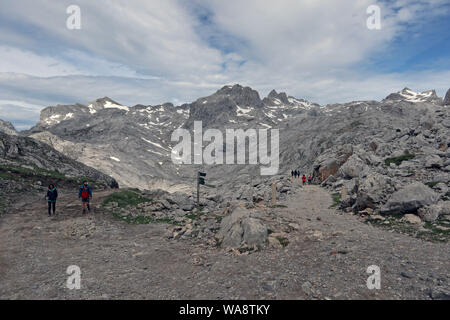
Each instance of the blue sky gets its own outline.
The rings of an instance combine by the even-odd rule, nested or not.
[[[272,89],[323,104],[368,99],[380,100],[392,92],[407,86],[416,91],[435,89],[441,97],[450,86],[450,2],[446,0],[398,0],[384,1],[362,0],[281,0],[277,1],[243,0],[195,0],[191,1],[171,0],[99,1],[53,0],[1,0],[0,8],[0,118],[11,121],[21,130],[38,122],[40,109],[50,105],[84,103],[106,96],[126,105],[162,103],[168,101],[179,104],[211,94],[224,85],[237,83],[253,87],[264,97]],[[81,11],[81,30],[70,30],[66,28],[67,6],[77,4]],[[367,7],[375,4],[381,8],[381,30],[370,30],[366,27]]]

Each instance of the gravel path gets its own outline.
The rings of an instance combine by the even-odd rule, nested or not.
[[[111,191],[95,194],[92,213],[82,217],[77,199],[63,195],[59,202],[60,216],[49,218],[46,214],[46,204],[42,202],[18,208],[16,213],[0,217],[0,299],[413,299],[448,298],[449,291],[450,252],[448,243],[432,243],[373,227],[363,223],[353,216],[342,215],[329,208],[333,201],[327,191],[315,186],[307,186],[299,189],[285,202],[286,208],[271,209],[273,218],[281,224],[291,221],[299,225],[298,230],[291,230],[287,235],[289,242],[288,247],[240,255],[220,249],[194,244],[189,240],[177,241],[164,238],[167,224],[129,225],[115,220],[98,206]],[[66,289],[66,268],[75,264],[81,268],[81,290]],[[369,275],[366,271],[372,264],[381,268],[381,290],[369,290],[365,284]]]

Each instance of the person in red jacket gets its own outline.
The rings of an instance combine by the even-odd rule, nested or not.
[[[82,202],[83,215],[84,214],[86,214],[86,207],[89,212],[90,212],[90,207],[89,202],[91,198],[92,200],[92,188],[88,185],[87,181],[84,181],[82,186],[79,188],[79,192],[78,197],[81,198]]]
[[[305,185],[306,180],[306,176],[304,175],[303,174],[302,179],[303,185]]]

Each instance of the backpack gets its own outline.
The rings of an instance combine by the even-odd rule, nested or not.
[[[89,198],[89,191],[87,190],[82,190],[81,195],[82,198],[85,199]]]

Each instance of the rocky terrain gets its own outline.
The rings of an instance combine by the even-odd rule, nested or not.
[[[120,186],[126,189],[101,191],[96,199],[94,215],[86,217],[80,216],[76,196],[68,191],[63,197],[61,214],[47,222],[38,216],[43,207],[22,188],[23,199],[14,203],[13,214],[2,217],[0,243],[7,243],[1,254],[0,268],[4,273],[0,297],[102,298],[274,298],[349,299],[353,298],[384,299],[448,299],[450,294],[448,281],[450,222],[450,134],[449,91],[443,100],[433,90],[417,93],[407,88],[388,95],[383,101],[357,101],[323,106],[273,90],[264,99],[252,88],[235,85],[224,87],[211,95],[180,106],[170,104],[125,106],[106,97],[90,103],[50,107],[42,110],[40,122],[30,130],[19,133],[0,133],[1,161],[9,184],[23,170],[31,170],[40,177],[29,185],[46,184],[51,171],[68,177],[87,176],[108,188]],[[202,121],[203,129],[280,129],[280,165],[277,175],[261,176],[260,165],[190,165],[173,163],[171,133],[178,128],[193,129],[194,121]],[[63,281],[65,265],[81,263],[87,272],[87,290],[71,293],[64,289]],[[384,289],[372,291],[366,288],[366,268],[371,265],[380,265],[385,281]],[[197,207],[194,189],[198,170],[207,172],[207,184],[201,187],[200,202]],[[290,175],[292,168],[313,177],[313,185],[304,186]],[[47,239],[53,239],[51,246],[37,250],[42,257],[38,259],[32,250],[19,253],[18,246],[37,248]],[[37,260],[61,276],[52,278],[49,271],[29,274],[28,265],[41,268]],[[25,283],[37,280],[46,284],[30,288]],[[12,130],[8,124],[1,124],[0,131]],[[253,151],[246,150],[247,160]],[[193,283],[199,287],[189,290]]]
[[[237,128],[244,129],[275,128],[280,130],[280,167],[278,173],[288,175],[293,168],[313,175],[314,181],[340,195],[340,208],[355,213],[368,211],[408,213],[420,214],[423,220],[429,221],[448,214],[448,186],[450,179],[450,155],[449,151],[450,121],[448,95],[443,99],[437,96],[434,90],[417,93],[407,88],[389,95],[382,101],[360,101],[322,106],[272,90],[266,98],[261,99],[259,93],[251,88],[236,85],[223,87],[214,94],[180,106],[174,106],[169,103],[153,106],[138,105],[131,107],[124,106],[106,97],[84,105],[80,104],[51,107],[42,110],[40,122],[33,129],[22,133],[46,143],[75,160],[82,159],[84,163],[114,177],[121,185],[145,190],[162,189],[172,192],[184,192],[190,194],[194,191],[196,170],[208,172],[208,183],[218,188],[224,201],[230,201],[243,193],[254,194],[253,186],[263,181],[258,165],[199,165],[173,164],[170,151],[177,142],[170,141],[171,134],[177,128],[193,129],[193,121],[202,121],[204,129],[213,128],[221,130]],[[424,201],[409,196],[408,192],[402,192],[407,197],[394,205],[387,201],[392,194],[415,182],[422,183],[414,189],[418,195],[432,187],[435,195]],[[404,202],[414,202],[413,207]]]
[[[363,223],[358,216],[338,213],[332,206],[334,201],[326,190],[317,186],[300,186],[298,181],[293,181],[292,193],[274,207],[262,205],[247,209],[237,205],[231,212],[213,213],[188,218],[194,230],[165,221],[146,223],[128,223],[109,213],[110,208],[125,204],[122,192],[105,191],[94,193],[93,212],[85,217],[79,213],[79,205],[71,194],[63,194],[60,200],[58,217],[45,218],[45,204],[36,202],[22,207],[0,224],[0,298],[7,299],[292,299],[449,299],[449,252],[447,243],[425,241]],[[220,227],[231,227],[237,232],[227,240],[258,241],[258,236],[267,234],[269,244],[265,250],[235,249],[202,238],[196,226],[207,225],[212,217],[214,222],[209,227],[220,238]],[[68,275],[65,271],[70,264],[81,268],[81,290],[69,290],[66,286]],[[381,289],[369,290],[366,284],[369,275],[366,269],[373,264],[379,266],[381,271]],[[167,237],[167,231],[184,227],[186,232],[171,237]],[[148,195],[155,207],[163,197]],[[243,217],[241,227],[232,222]],[[261,225],[270,225],[270,229],[261,232]],[[217,217],[222,217],[222,222],[216,224]],[[173,197],[175,201],[182,202],[181,198]]]

